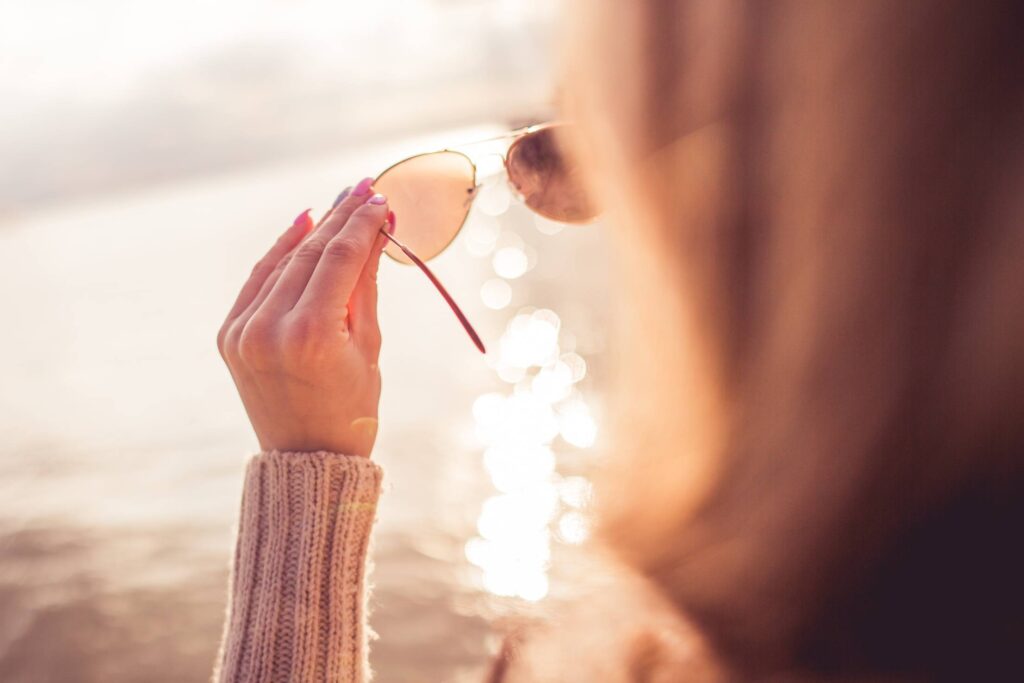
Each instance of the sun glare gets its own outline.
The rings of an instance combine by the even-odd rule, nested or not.
[[[591,496],[591,483],[583,476],[563,476],[559,473],[557,452],[565,447],[590,448],[596,440],[597,424],[577,384],[587,376],[586,360],[573,351],[562,352],[563,331],[560,317],[550,309],[525,309],[513,316],[499,341],[497,355],[490,360],[499,378],[511,386],[507,391],[481,394],[472,405],[476,437],[483,447],[482,464],[496,492],[484,501],[477,519],[477,535],[465,545],[466,559],[480,570],[480,586],[495,596],[517,598],[530,602],[545,598],[549,589],[548,569],[554,540],[571,546],[583,543],[590,534],[586,512]]]

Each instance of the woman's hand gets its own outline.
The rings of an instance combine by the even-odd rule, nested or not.
[[[369,456],[375,441],[381,381],[377,363],[381,341],[377,317],[377,269],[386,238],[378,232],[383,228],[393,231],[394,219],[382,194],[371,194],[371,179],[364,179],[347,197],[344,192],[328,216],[315,229],[308,211],[299,216],[254,269],[218,334],[218,347],[229,368],[262,449],[289,451],[328,451],[345,454]]]

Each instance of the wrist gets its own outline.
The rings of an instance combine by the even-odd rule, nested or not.
[[[261,450],[265,452],[298,453],[318,453],[322,452],[343,455],[357,456],[369,458],[375,443],[378,425],[377,418],[361,417],[352,421],[346,430],[326,433],[293,434],[289,433],[273,434],[257,434]]]

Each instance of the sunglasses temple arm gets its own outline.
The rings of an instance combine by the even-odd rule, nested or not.
[[[448,304],[477,348],[482,353],[487,353],[484,344],[462,311],[442,284],[422,260],[385,230],[380,230],[382,234],[399,248],[425,274]]]

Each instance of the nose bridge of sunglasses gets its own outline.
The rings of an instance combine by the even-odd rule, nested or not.
[[[476,180],[478,188],[483,185],[489,184],[505,173],[505,155],[504,150],[500,151],[491,151],[478,156],[475,161],[477,167]]]

